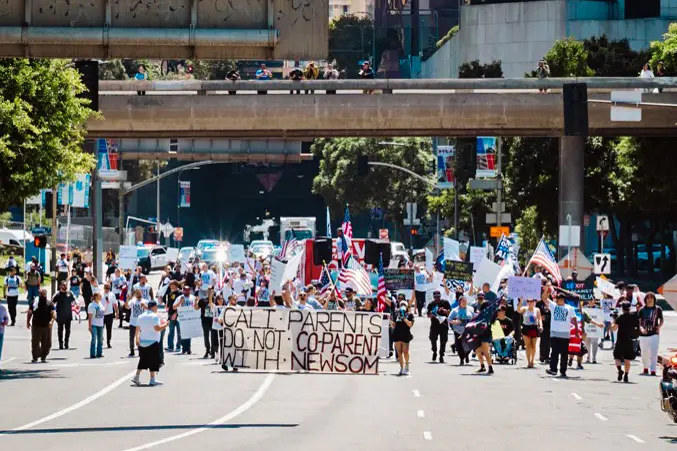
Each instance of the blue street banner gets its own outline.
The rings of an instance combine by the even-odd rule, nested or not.
[[[190,207],[190,181],[180,181],[179,192],[180,190],[180,204],[179,202],[181,208],[186,208]]]
[[[454,172],[454,168],[455,146],[451,145],[446,145],[444,146],[437,146],[437,153],[436,157],[437,161],[437,184],[438,188],[453,188],[455,180]]]
[[[495,178],[497,175],[497,137],[478,137],[476,144],[476,157],[477,161],[476,178]]]

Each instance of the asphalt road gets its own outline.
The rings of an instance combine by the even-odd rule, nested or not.
[[[29,331],[22,327],[7,328],[0,379],[0,450],[74,450],[95,447],[100,450],[271,449],[280,451],[373,449],[378,450],[499,450],[522,451],[536,445],[550,451],[625,450],[666,450],[675,448],[677,429],[658,408],[658,378],[638,376],[639,362],[634,365],[630,384],[617,383],[610,350],[600,351],[599,364],[571,371],[569,380],[546,377],[543,367],[527,371],[523,355],[516,366],[498,365],[494,376],[476,375],[477,361],[470,367],[458,367],[456,357],[448,356],[446,364],[429,363],[428,319],[416,322],[412,347],[411,377],[397,377],[398,365],[393,361],[381,362],[380,376],[226,373],[210,360],[203,360],[201,340],[193,339],[193,356],[166,355],[167,366],[159,373],[164,387],[133,387],[130,381],[138,360],[127,358],[128,330],[113,329],[113,349],[104,349],[104,359],[89,360],[87,324],[73,324],[72,350],[53,350],[45,364],[30,364]],[[661,348],[676,346],[677,317],[669,316],[663,332]]]

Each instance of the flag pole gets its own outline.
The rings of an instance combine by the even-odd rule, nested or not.
[[[334,283],[325,261],[323,259],[323,271],[326,271],[328,278],[332,288],[332,291],[336,291],[336,286]]]
[[[543,240],[544,238],[543,234],[541,238],[542,239],[540,239],[536,249],[532,252],[532,255],[529,260],[526,267],[525,268],[523,274],[522,272],[522,277],[524,277],[526,275],[529,268],[534,255],[535,255],[537,248],[538,250],[538,246]]]

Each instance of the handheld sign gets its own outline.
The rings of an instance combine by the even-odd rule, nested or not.
[[[604,329],[597,326],[591,323],[585,323],[585,331],[588,338],[598,339],[603,337]],[[583,311],[588,314],[593,321],[603,324],[605,320],[605,316],[602,309],[592,308],[584,308]]]
[[[414,269],[398,268],[396,269],[388,268],[384,270],[385,285],[387,290],[414,290]]]
[[[541,280],[537,278],[523,277],[516,277],[508,277],[508,296],[513,299],[540,299],[541,293]]]
[[[138,248],[135,246],[122,245],[119,249],[118,256],[118,267],[123,270],[128,270],[126,269],[134,270],[136,269]]]
[[[473,263],[450,260],[447,259],[445,263],[445,278],[448,280],[457,280],[465,282],[469,282],[472,281],[473,273]]]
[[[477,266],[480,263],[486,258],[487,250],[485,247],[470,246],[470,262]]]

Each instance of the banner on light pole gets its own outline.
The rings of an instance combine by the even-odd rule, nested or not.
[[[190,181],[180,181],[180,187],[179,185],[180,195],[180,207],[185,208],[190,207]]]

